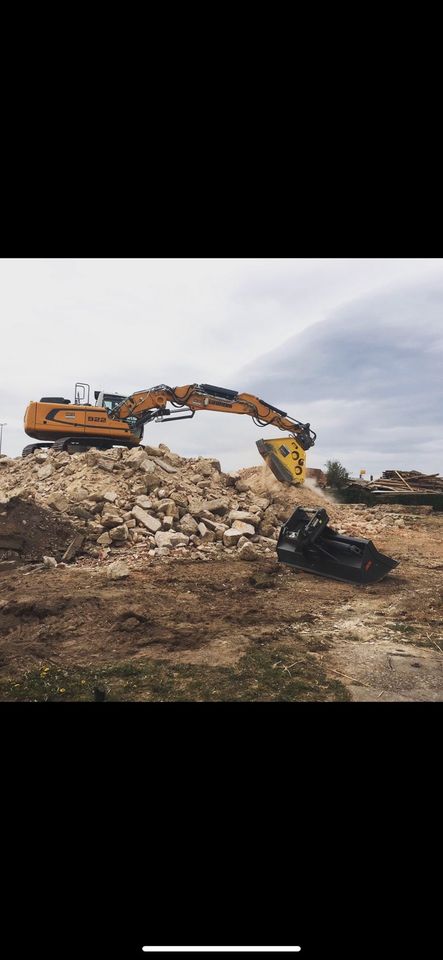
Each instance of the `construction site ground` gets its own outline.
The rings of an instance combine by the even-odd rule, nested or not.
[[[386,579],[372,586],[354,586],[314,576],[279,564],[272,554],[253,563],[226,559],[156,559],[145,555],[132,559],[130,576],[114,582],[106,577],[106,564],[87,556],[68,566],[51,569],[0,568],[0,699],[18,701],[122,700],[127,701],[439,701],[443,700],[443,514],[434,513],[385,529],[372,537],[378,549],[401,562]],[[354,525],[355,511],[348,506],[333,505],[344,531]]]
[[[132,450],[69,454],[43,450],[24,458],[0,458],[0,699],[17,701],[122,700],[161,701],[437,701],[443,699],[443,514],[427,506],[342,504],[310,481],[298,488],[279,483],[267,466],[252,467],[228,474],[211,458],[186,458],[161,445]],[[342,534],[372,539],[377,548],[400,563],[382,582],[367,586],[356,586],[304,573],[277,561],[276,543],[280,527],[297,506],[326,507],[331,526]]]

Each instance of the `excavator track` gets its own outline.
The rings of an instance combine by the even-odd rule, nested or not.
[[[37,450],[47,448],[55,450],[57,452],[67,452],[72,455],[75,453],[81,453],[94,448],[102,450],[107,450],[111,449],[116,445],[113,441],[107,438],[92,438],[89,440],[81,440],[80,438],[62,437],[53,442],[37,442],[26,446],[22,451],[22,458],[31,455]],[[135,444],[120,444],[118,445],[131,446]]]
[[[96,448],[102,450],[112,449],[114,445],[113,441],[106,438],[91,438],[90,440],[70,437],[62,437],[53,442],[52,447],[56,452],[67,452],[71,454],[85,452],[92,448]]]
[[[28,456],[34,453],[36,450],[46,448],[52,448],[54,443],[46,442],[38,442],[31,444],[27,445],[22,451],[22,457]]]

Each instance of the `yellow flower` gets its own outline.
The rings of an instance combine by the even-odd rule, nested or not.
[[[62,693],[66,692],[66,689],[64,688],[60,688],[59,691],[59,693],[64,694]]]

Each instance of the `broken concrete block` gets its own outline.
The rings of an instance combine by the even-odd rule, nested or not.
[[[106,570],[106,574],[108,579],[112,580],[116,580],[120,579],[125,578],[130,574],[129,566],[125,561],[121,560],[117,560],[109,565]]]
[[[240,520],[235,520],[233,524],[232,523],[232,528],[239,530],[242,535],[246,536],[254,536],[255,532],[255,528],[252,524],[246,523]]]
[[[126,524],[120,524],[122,525],[116,526],[109,530],[109,535],[112,541],[127,541],[129,533],[128,528]]]
[[[173,467],[164,461],[156,457],[151,457],[151,461],[163,470],[169,474],[174,474],[178,472],[176,467]]]
[[[177,546],[186,546],[189,542],[189,537],[180,532],[172,531],[158,531],[155,535],[155,541],[158,547],[168,547],[173,548]]]
[[[236,546],[238,542],[242,535],[242,531],[238,529],[232,528],[225,531],[223,535],[223,544],[228,547]]]
[[[89,491],[82,487],[74,486],[70,486],[67,490],[67,494],[71,501],[78,503],[85,500],[89,499]]]
[[[112,512],[107,513],[103,513],[101,517],[101,522],[103,527],[107,530],[109,530],[122,524],[123,520],[122,515]]]
[[[39,480],[44,480],[48,478],[52,475],[54,471],[54,466],[50,463],[45,463],[38,471],[37,473]]]
[[[198,529],[198,525],[196,521],[190,514],[186,514],[181,518],[180,523],[180,530],[185,534],[189,536],[197,533]]]
[[[204,507],[208,511],[213,514],[219,514],[223,515],[229,508],[229,503],[227,499],[223,498],[219,498],[211,500],[205,502]]]
[[[97,538],[97,544],[99,544],[104,547],[105,547],[109,546],[112,542],[111,538],[108,532],[106,531]]]
[[[66,562],[70,561],[79,551],[82,547],[84,542],[84,536],[81,534],[77,534],[71,542],[63,555],[62,560]]]
[[[238,555],[239,559],[249,561],[256,561],[260,559],[260,555],[257,549],[250,543],[246,541],[238,550]]]
[[[232,524],[236,521],[240,521],[251,524],[255,527],[260,523],[260,517],[251,513],[252,512],[237,510],[231,510],[228,515],[228,519]]]
[[[161,521],[158,519],[151,516],[144,510],[139,506],[135,506],[131,512],[133,517],[140,523],[148,530],[154,533],[161,529]]]
[[[143,510],[148,510],[153,508],[152,500],[148,498],[145,494],[141,494],[136,497],[136,505],[140,506]]]

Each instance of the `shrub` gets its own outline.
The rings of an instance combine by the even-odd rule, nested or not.
[[[325,470],[326,472],[327,486],[334,488],[339,489],[346,485],[349,478],[349,474],[345,467],[338,461],[332,460],[327,461]]]

